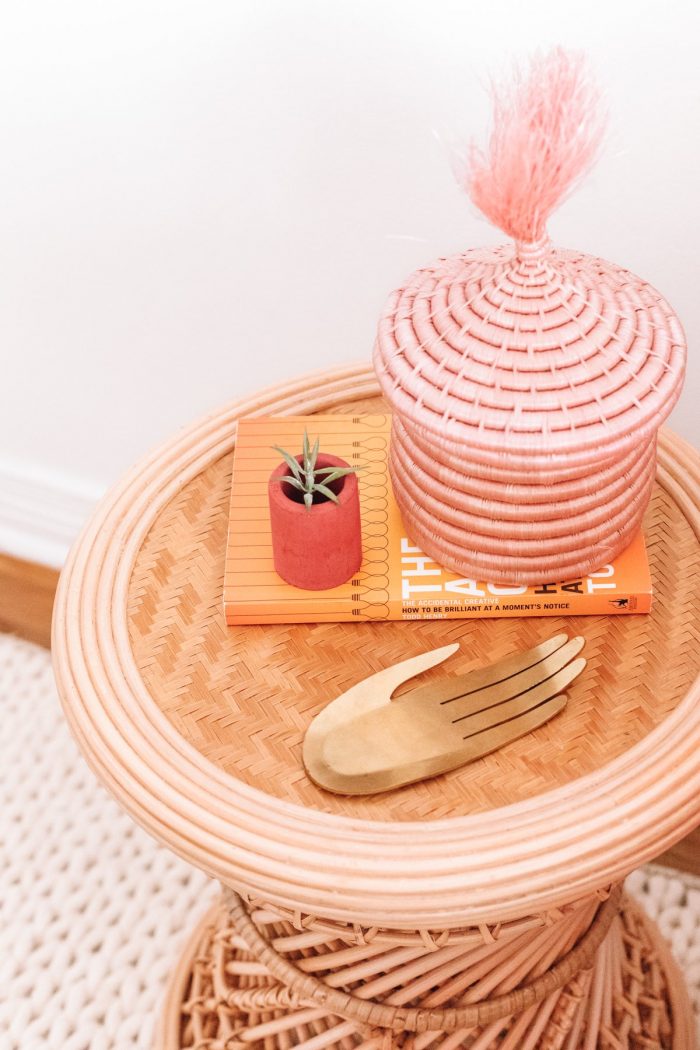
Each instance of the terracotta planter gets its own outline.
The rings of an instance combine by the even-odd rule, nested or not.
[[[276,479],[289,474],[289,467],[283,462],[272,472],[268,484],[274,563],[277,573],[288,583],[304,590],[320,590],[333,588],[349,580],[360,567],[362,560],[361,526],[357,475],[349,474],[335,481],[330,486],[339,498],[337,504],[329,500],[313,504],[309,510],[294,497],[302,496],[293,487]],[[318,467],[334,466],[347,467],[347,463],[336,456],[320,453],[317,460]]]

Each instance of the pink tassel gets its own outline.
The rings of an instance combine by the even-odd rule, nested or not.
[[[516,66],[512,81],[492,88],[494,110],[492,131],[486,153],[472,146],[465,184],[472,201],[489,220],[519,242],[534,243],[545,237],[547,219],[594,162],[602,140],[605,124],[599,91],[589,79],[584,55],[557,48],[547,54],[534,56],[526,75]]]

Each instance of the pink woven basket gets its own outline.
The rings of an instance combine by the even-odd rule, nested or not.
[[[507,550],[509,558],[536,558],[544,565],[549,557],[554,562],[574,562],[580,550],[594,550],[598,545],[608,551],[607,561],[610,557],[610,550],[615,549],[614,557],[622,548],[611,537],[628,533],[628,525],[633,527],[629,540],[640,525],[653,482],[653,474],[632,498],[630,508],[610,521],[590,528],[585,521],[574,524],[567,521],[566,533],[558,533],[551,523],[541,523],[538,532],[532,523],[529,538],[524,538],[522,532],[516,537],[517,523],[508,522],[509,540]],[[441,508],[435,500],[427,504],[415,502],[404,510],[405,523],[418,523],[427,531],[440,538],[455,548],[461,545],[466,554],[470,552],[472,566],[478,554],[499,555],[503,550],[502,529],[489,533],[461,519],[457,524],[440,516]],[[397,475],[392,463],[391,471],[392,483],[403,489],[401,476]]]
[[[610,504],[623,494],[645,468],[653,471],[655,465],[656,443],[655,438],[644,448],[636,449],[623,461],[601,470],[594,475],[589,473],[564,480],[549,483],[528,481],[515,473],[518,482],[489,480],[482,476],[483,467],[469,462],[466,457],[458,470],[429,453],[408,436],[400,420],[395,417],[392,432],[392,440],[401,450],[400,459],[411,461],[416,482],[436,496],[447,486],[452,492],[455,506],[507,520],[545,520],[549,518],[568,517],[587,511],[599,510],[602,504]]]
[[[576,555],[567,557],[541,556],[528,557],[509,554],[510,548],[507,544],[496,554],[486,553],[474,546],[470,549],[461,542],[456,544],[437,535],[434,530],[434,522],[427,528],[412,518],[410,510],[397,494],[397,501],[409,533],[415,541],[439,563],[449,569],[471,579],[490,581],[504,585],[529,585],[534,581],[545,583],[578,579],[614,560],[629,544],[641,525],[641,517],[635,516],[624,530],[610,537],[607,542],[598,542],[593,547],[581,548],[576,545],[576,537],[572,537],[572,546],[576,547]]]
[[[603,477],[610,481],[610,472],[629,466],[645,447],[655,443],[656,435],[647,442],[641,442],[625,456],[606,458],[602,454],[592,470],[590,464],[571,463],[566,456],[552,456],[547,460],[541,457],[538,462],[534,457],[524,458],[515,454],[508,455],[505,450],[490,466],[479,451],[457,446],[453,451],[434,445],[428,433],[395,415],[395,428],[400,425],[409,444],[423,449],[426,456],[458,472],[485,483],[490,482],[535,486],[558,485],[569,480],[575,488],[588,484],[591,491],[598,489],[598,478]],[[540,494],[546,489],[539,488]]]
[[[558,51],[534,62],[529,78],[496,98],[496,123],[487,157],[473,160],[468,189],[481,209],[515,239],[515,246],[469,251],[415,272],[389,299],[379,324],[374,356],[376,373],[396,417],[390,458],[392,479],[407,529],[434,559],[459,572],[483,573],[494,582],[532,583],[579,576],[616,556],[638,530],[654,479],[656,432],[680,396],[687,348],[681,326],[667,301],[646,282],[612,262],[551,246],[544,225],[547,215],[591,161],[602,131],[581,61]]]
[[[468,533],[479,534],[479,545],[496,553],[500,548],[504,522],[508,522],[511,553],[533,546],[542,553],[555,548],[566,549],[572,535],[577,536],[577,543],[587,539],[591,542],[604,537],[617,528],[622,528],[630,516],[638,511],[643,512],[655,474],[655,462],[650,462],[624,490],[611,501],[576,512],[574,502],[545,505],[528,504],[523,507],[496,501],[484,501],[482,507],[464,506],[459,490],[451,490],[451,503],[443,503],[444,488],[434,483],[414,465],[411,473],[399,456],[391,464],[393,483],[398,486],[415,502],[417,519],[424,513],[441,526],[435,530],[451,535],[455,542],[460,531],[466,541]]]

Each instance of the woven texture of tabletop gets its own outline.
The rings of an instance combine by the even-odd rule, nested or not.
[[[404,929],[442,929],[538,914],[605,890],[688,832],[700,817],[700,650],[697,624],[700,601],[700,459],[671,433],[660,437],[658,482],[646,524],[657,602],[652,615],[602,618],[324,625],[225,628],[221,592],[230,468],[238,418],[252,414],[275,415],[377,409],[378,384],[365,364],[309,376],[232,404],[180,432],[136,466],[104,500],[73,550],[61,579],[54,618],[53,655],[57,681],[69,722],[94,770],[132,816],[176,852],[237,890],[282,908],[301,909],[330,919]],[[585,634],[589,666],[573,692],[568,711],[538,733],[453,774],[368,801],[330,798],[308,782],[300,762],[301,736],[316,710],[358,679],[398,659],[459,638],[462,647],[444,671],[456,673],[536,642],[563,628]]]
[[[645,521],[656,598],[651,616],[637,616],[319,624],[231,628],[224,625],[221,604],[232,456],[225,455],[185,486],[157,518],[136,559],[130,585],[128,614],[131,643],[139,670],[155,702],[185,739],[227,773],[278,797],[330,812],[379,820],[426,820],[476,812],[528,798],[595,770],[630,748],[674,708],[700,670],[700,647],[695,626],[700,586],[700,547],[684,514],[664,488],[657,486]],[[471,765],[403,789],[364,799],[332,795],[313,785],[302,768],[301,743],[308,723],[332,698],[366,676],[403,658],[457,640],[462,650],[445,665],[426,673],[422,680],[460,673],[535,644],[562,630],[586,637],[587,670],[572,689],[569,707],[548,725]],[[381,401],[340,405],[342,411],[381,411]]]

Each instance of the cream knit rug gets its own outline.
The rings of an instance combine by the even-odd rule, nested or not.
[[[203,875],[157,845],[124,815],[97,783],[80,756],[64,722],[53,682],[49,656],[43,649],[0,634],[0,1050],[149,1050],[166,978],[187,933],[215,895],[215,886]],[[631,876],[628,884],[667,936],[687,977],[696,1012],[700,1016],[700,880],[649,867]]]

